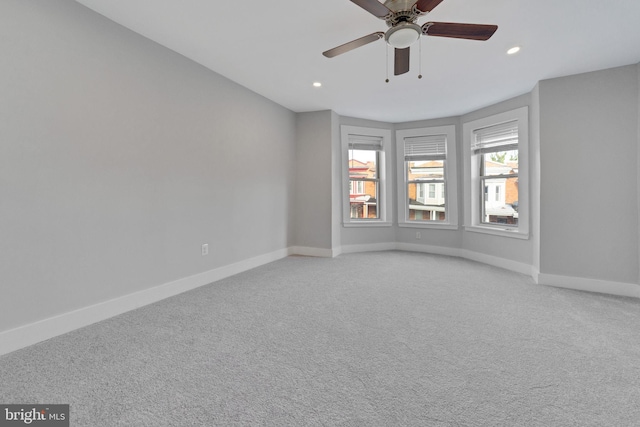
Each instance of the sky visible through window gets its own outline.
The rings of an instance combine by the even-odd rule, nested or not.
[[[349,161],[354,160],[359,161],[363,163],[371,162],[375,162],[376,156],[376,151],[372,150],[349,150]]]

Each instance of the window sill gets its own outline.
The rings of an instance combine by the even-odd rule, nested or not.
[[[400,227],[410,228],[433,229],[438,229],[455,230],[459,229],[458,225],[444,222],[401,222],[397,225]]]
[[[505,237],[514,238],[525,240],[529,240],[529,234],[516,229],[511,229],[498,227],[482,226],[475,225],[473,226],[465,226],[465,231],[494,235]]]
[[[393,223],[389,222],[382,221],[376,220],[369,221],[363,220],[365,221],[357,221],[345,222],[343,223],[343,227],[391,227]]]

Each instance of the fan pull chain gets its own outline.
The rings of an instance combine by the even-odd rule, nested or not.
[[[385,42],[386,56],[385,68],[386,70],[386,78],[385,82],[388,83],[389,83],[389,46]]]
[[[422,79],[422,74],[421,70],[422,66],[422,48],[421,43],[422,37],[420,37],[419,40],[419,72],[418,79]]]

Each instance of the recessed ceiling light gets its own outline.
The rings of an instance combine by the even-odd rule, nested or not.
[[[314,87],[318,88],[322,86],[322,83],[318,82],[314,82],[313,85]]]
[[[510,48],[507,52],[507,54],[512,55],[520,51],[520,47],[518,46],[517,46]]]

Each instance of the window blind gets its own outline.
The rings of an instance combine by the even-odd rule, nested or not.
[[[474,137],[471,148],[472,152],[476,154],[482,154],[503,151],[518,150],[518,121],[512,121],[483,128],[474,131]]]
[[[444,135],[435,135],[412,137],[408,137],[404,139],[404,155],[405,161],[441,160],[446,159],[446,147],[447,137]]]
[[[382,150],[382,138],[378,137],[361,135],[349,135],[348,146],[350,150],[374,150],[378,151]]]

